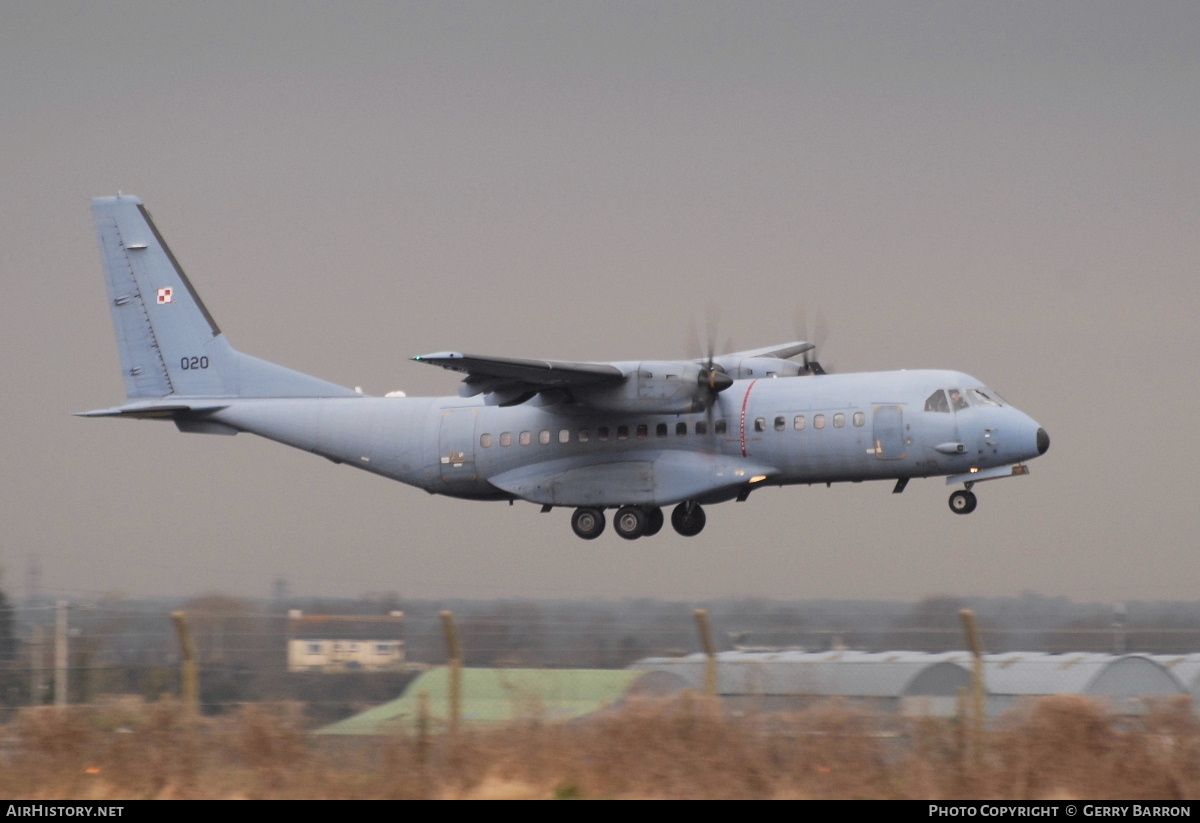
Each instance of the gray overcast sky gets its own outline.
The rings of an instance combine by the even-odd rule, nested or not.
[[[212,589],[262,596],[280,575],[300,594],[344,595],[392,589],[411,596],[916,597],[935,592],[1004,595],[1027,589],[1081,599],[1198,598],[1200,510],[1188,414],[1200,404],[1195,359],[1200,348],[1200,4],[1068,2],[1064,3],[315,3],[5,2],[0,5],[0,332],[4,339],[2,512],[5,587],[19,595],[32,556],[48,593],[189,594]],[[762,490],[744,504],[714,507],[702,537],[584,543],[571,536],[565,512],[445,500],[254,438],[181,435],[169,424],[77,419],[70,412],[120,403],[122,386],[87,199],[120,191],[141,196],[231,342],[246,352],[374,393],[453,394],[455,376],[407,361],[413,354],[448,349],[564,359],[625,359],[688,355],[689,324],[719,306],[720,336],[743,348],[790,340],[797,306],[820,307],[833,327],[822,359],[843,371],[930,367],[960,368],[994,387],[1049,429],[1053,447],[1026,478],[984,485],[972,517],[952,516],[941,480],[916,481],[899,497],[886,484]]]

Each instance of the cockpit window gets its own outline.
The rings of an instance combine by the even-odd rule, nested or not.
[[[967,409],[968,407],[968,403],[962,393],[959,389],[954,388],[949,390],[950,403],[955,411]]]
[[[973,402],[979,405],[988,406],[999,406],[1002,404],[991,397],[981,389],[969,389],[968,394]]]
[[[925,411],[930,412],[943,412],[948,413],[950,410],[948,401],[944,390],[939,389],[927,398],[925,405]]]

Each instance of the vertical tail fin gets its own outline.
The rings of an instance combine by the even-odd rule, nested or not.
[[[195,397],[285,397],[352,396],[354,391],[235,351],[228,343],[167,246],[140,200],[131,196],[96,198],[91,202],[101,249],[127,396],[132,401],[172,396]]]

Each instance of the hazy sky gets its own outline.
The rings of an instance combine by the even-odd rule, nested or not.
[[[392,589],[411,596],[918,597],[933,593],[1004,595],[1027,589],[1090,600],[1200,598],[1200,491],[1189,414],[1200,405],[1200,4],[1086,3],[324,3],[0,2],[0,326],[4,347],[3,586],[21,596],[32,557],[50,595],[266,593],[279,576],[298,594],[349,595]],[[570,534],[567,511],[446,500],[255,438],[180,435],[171,424],[77,419],[69,413],[119,403],[124,394],[87,199],[120,191],[141,196],[221,327],[240,350],[373,393],[453,394],[456,376],[407,361],[411,355],[448,349],[586,361],[687,355],[690,324],[718,306],[721,339],[745,348],[791,340],[796,307],[821,308],[832,328],[822,358],[840,371],[940,367],[969,371],[1040,421],[1053,444],[1027,477],[981,485],[974,515],[952,516],[942,480],[915,481],[899,496],[885,483],[761,490],[746,503],[712,507],[702,536],[584,542]]]

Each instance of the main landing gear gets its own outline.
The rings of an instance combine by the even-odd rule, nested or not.
[[[618,535],[627,540],[656,535],[664,527],[665,517],[661,508],[655,507],[623,506],[614,515],[613,526]],[[686,502],[678,505],[672,512],[671,523],[678,533],[685,536],[696,536],[704,528],[706,517],[701,506],[695,503]],[[606,524],[603,508],[581,507],[572,514],[571,525],[575,535],[587,540],[595,539],[603,532]]]
[[[578,537],[587,540],[595,539],[604,531],[606,523],[603,510],[594,508],[579,508],[572,514],[571,523],[572,529]]]
[[[975,494],[969,490],[959,490],[952,493],[949,498],[949,507],[954,513],[962,515],[968,514],[974,511],[977,505],[977,499]]]

